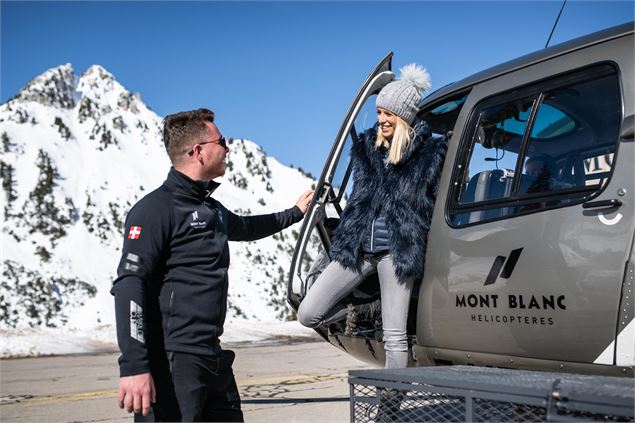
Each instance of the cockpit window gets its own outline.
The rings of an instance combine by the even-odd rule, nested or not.
[[[442,136],[450,140],[453,132],[456,121],[469,94],[464,92],[446,100],[428,107],[423,108],[421,112],[417,115],[427,122],[431,127],[433,136]]]
[[[467,96],[468,95],[464,95],[463,97],[456,100],[449,101],[433,109],[429,113],[433,115],[440,115],[448,113],[454,110],[463,105],[466,100]]]
[[[601,190],[611,176],[621,120],[621,95],[617,73],[611,65],[601,65],[586,69],[512,93],[506,93],[487,99],[476,106],[465,135],[467,144],[459,150],[468,152],[459,158],[451,195],[450,220],[454,225],[461,226],[577,203]]]

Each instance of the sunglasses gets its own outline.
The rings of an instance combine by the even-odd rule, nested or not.
[[[228,149],[227,143],[225,137],[221,136],[219,139],[212,141],[208,141],[200,143],[194,144],[194,146],[191,150],[186,153],[188,156],[192,156],[194,152],[194,147],[197,145],[202,145],[206,144],[213,143],[217,144],[226,149]]]

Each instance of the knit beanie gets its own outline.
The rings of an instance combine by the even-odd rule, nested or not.
[[[421,94],[430,88],[430,77],[426,69],[414,63],[407,65],[400,69],[401,74],[399,79],[388,84],[380,91],[376,101],[376,107],[385,109],[395,114],[411,125],[419,109],[419,105],[421,101]]]

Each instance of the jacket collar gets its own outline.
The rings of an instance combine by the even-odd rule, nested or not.
[[[411,157],[415,156],[418,151],[423,147],[426,141],[431,135],[431,131],[428,123],[421,119],[416,118],[412,125],[416,135],[414,140],[412,141],[407,149],[405,149],[402,159],[397,166],[408,162]]]
[[[208,181],[197,181],[193,180],[186,175],[180,172],[172,167],[168,174],[165,184],[170,190],[186,195],[195,197],[201,200],[211,196],[214,191],[221,185],[221,184],[212,180]]]

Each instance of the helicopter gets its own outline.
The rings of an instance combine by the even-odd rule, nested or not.
[[[409,366],[470,365],[633,377],[635,340],[633,289],[635,267],[634,134],[634,26],[632,22],[568,41],[503,63],[438,89],[423,99],[418,116],[429,123],[434,137],[443,137],[448,145],[428,238],[424,276],[413,288],[408,315]],[[287,299],[295,311],[329,260],[330,241],[351,191],[353,169],[347,155],[353,140],[376,122],[375,98],[382,88],[396,78],[391,68],[393,53],[388,53],[367,77],[349,109],[332,146],[299,235],[290,270]],[[348,330],[345,319],[315,329],[324,340],[365,362],[382,367],[385,359],[379,315]],[[373,274],[365,277],[345,301],[352,305],[380,302],[378,277]],[[530,173],[530,163],[539,161],[547,171],[537,175]]]

